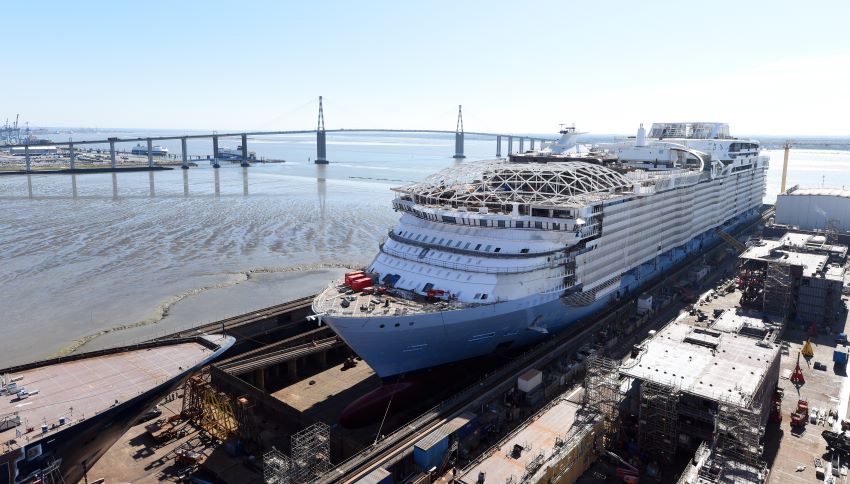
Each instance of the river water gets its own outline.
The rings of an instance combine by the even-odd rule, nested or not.
[[[366,265],[397,216],[391,208],[392,187],[415,181],[445,167],[494,156],[494,141],[466,138],[466,161],[452,160],[453,137],[335,134],[328,138],[328,166],[316,166],[307,160],[314,155],[314,137],[260,138],[248,142],[258,157],[285,159],[285,163],[256,164],[249,168],[226,164],[217,171],[203,163],[189,170],[109,174],[0,176],[0,367],[78,350],[88,350],[128,343],[313,294],[350,267]],[[850,151],[792,150],[788,185],[850,187]],[[778,193],[782,151],[772,151],[766,201],[772,202]],[[203,156],[210,143],[191,143],[189,152]],[[108,133],[112,136],[146,136],[142,133]]]

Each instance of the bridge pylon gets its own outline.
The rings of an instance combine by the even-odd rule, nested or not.
[[[315,164],[327,164],[329,163],[326,156],[326,136],[323,112],[323,107],[322,96],[319,96],[319,105],[317,129],[316,131],[317,137],[317,155],[315,160]]]
[[[458,116],[455,137],[455,153],[452,157],[456,159],[461,159],[465,158],[464,151],[464,134],[462,116],[462,107],[460,104],[458,107]]]

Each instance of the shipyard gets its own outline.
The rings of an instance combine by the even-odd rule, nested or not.
[[[49,1],[36,6],[16,1],[2,8],[8,57],[0,104],[0,484],[520,484],[708,484],[847,483],[850,466],[850,142],[847,125],[850,48],[846,34],[847,4],[831,0],[818,5],[626,2],[571,4],[533,0],[523,5],[373,2],[199,4],[156,0],[146,5],[83,5]]]

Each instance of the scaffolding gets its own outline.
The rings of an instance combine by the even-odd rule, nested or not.
[[[763,482],[766,475],[766,464],[762,459],[763,448],[760,441],[765,429],[761,426],[761,412],[750,405],[743,406],[724,401],[719,403],[716,425],[715,438],[712,447],[712,453],[698,474],[706,482],[732,481],[737,482]]]
[[[585,391],[583,397],[583,403],[585,407],[597,411],[603,419],[603,432],[601,444],[605,449],[610,449],[616,441],[619,428],[619,411],[622,401],[622,397],[619,379],[619,365],[617,361],[596,354],[587,359],[585,382]]]
[[[675,454],[677,446],[678,428],[678,404],[680,393],[675,387],[651,381],[643,381],[640,388],[639,443],[641,449],[662,461],[670,462]]]
[[[764,288],[763,311],[785,317],[788,315],[791,308],[791,291],[790,291],[792,279],[791,274],[791,266],[787,264],[777,263],[768,263],[764,283]]]
[[[188,379],[184,385],[184,396],[181,414],[200,427],[212,437],[222,442],[235,435],[247,440],[252,437],[250,413],[253,407],[248,399],[244,397],[234,399],[226,393],[218,390],[212,386],[209,371],[202,371]]]
[[[292,457],[291,461],[292,469],[291,473],[293,482],[301,483],[314,482],[330,470],[331,466],[330,457],[330,429],[328,425],[322,422],[318,422],[291,436],[291,447]]]
[[[287,484],[291,482],[291,473],[292,469],[290,459],[284,454],[273,447],[271,451],[267,452],[263,457],[263,470],[264,482],[267,484]]]

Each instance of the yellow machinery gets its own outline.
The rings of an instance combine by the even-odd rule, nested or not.
[[[814,355],[813,347],[810,341],[808,339],[805,343],[802,348],[801,353],[804,358],[812,358]]]
[[[781,182],[780,193],[785,193],[786,188],[786,184],[788,165],[789,156],[791,141],[787,141],[784,145],[784,157],[782,175]]]

